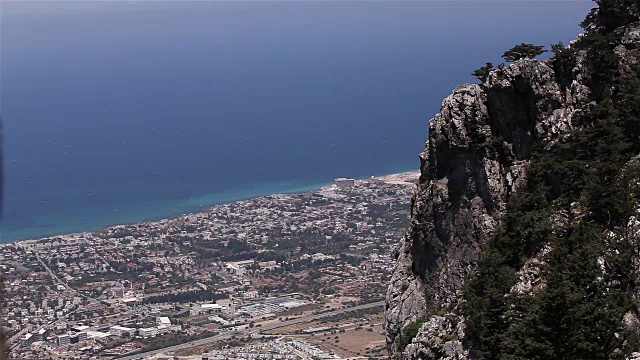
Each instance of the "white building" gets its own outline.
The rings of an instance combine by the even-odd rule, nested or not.
[[[216,304],[203,304],[200,306],[204,309],[210,310],[211,312],[218,313],[223,311],[227,309],[227,307],[222,305]]]
[[[336,180],[335,178],[335,183],[338,189],[349,189],[354,187],[355,185],[355,180],[351,178],[337,178]]]
[[[157,327],[157,331],[158,335],[162,335],[169,332],[169,326],[164,325],[160,325]]]
[[[78,342],[84,342],[88,340],[88,333],[86,332],[80,332],[76,334],[78,339]]]
[[[254,260],[243,260],[245,261],[232,262],[226,263],[225,268],[229,274],[240,276],[244,275],[247,271],[246,268],[249,266],[254,264]]]
[[[156,321],[158,325],[163,325],[167,326],[171,325],[171,322],[169,318],[167,317],[158,317],[157,316]]]
[[[25,345],[31,344],[34,340],[34,338],[33,334],[29,333],[26,333],[21,339],[22,344]]]
[[[242,267],[240,267],[233,263],[228,263],[227,265],[226,263],[226,268],[227,272],[233,275],[239,276],[244,275],[245,271],[246,270]]]
[[[195,316],[206,313],[220,313],[225,310],[228,309],[226,308],[228,307],[217,304],[201,304],[197,305],[194,305],[190,310],[190,314],[191,316]]]
[[[243,294],[243,298],[247,299],[252,298],[257,298],[259,295],[258,291],[247,291]]]
[[[46,341],[46,340],[49,336],[49,330],[45,328],[41,328],[36,334],[38,342],[39,341]]]
[[[110,327],[109,332],[111,335],[118,336],[130,336],[134,334],[135,333],[135,329],[121,326],[114,326]]]
[[[70,335],[66,334],[62,334],[64,335],[58,335],[57,338],[57,342],[58,346],[67,346],[70,344],[71,340],[71,339]]]
[[[113,287],[108,290],[108,294],[113,298],[120,298],[124,297],[125,289],[123,284],[119,284]]]
[[[139,331],[140,336],[141,336],[144,338],[154,337],[158,335],[158,328],[156,327],[152,327],[148,328],[140,328]]]

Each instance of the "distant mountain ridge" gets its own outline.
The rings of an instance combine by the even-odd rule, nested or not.
[[[386,297],[385,326],[392,359],[621,359],[640,358],[640,221],[640,28],[640,3],[636,0],[600,0],[582,24],[585,31],[568,48],[555,48],[555,56],[545,61],[524,58],[490,72],[485,83],[460,85],[443,101],[441,111],[430,121],[428,142],[421,156],[421,175],[412,199],[410,227],[397,249],[397,262]]]

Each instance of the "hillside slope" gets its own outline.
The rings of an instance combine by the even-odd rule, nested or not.
[[[421,178],[413,194],[410,227],[397,249],[397,262],[386,297],[385,326],[392,359],[594,359],[627,358],[638,349],[640,282],[640,258],[636,233],[640,228],[639,182],[640,124],[640,3],[636,0],[601,0],[583,24],[585,33],[546,62],[524,58],[492,71],[484,84],[468,84],[457,87],[443,102],[441,110],[430,122],[428,142],[421,158]]]

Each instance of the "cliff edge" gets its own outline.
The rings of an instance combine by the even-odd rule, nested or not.
[[[492,70],[483,84],[459,85],[442,103],[441,111],[429,121],[429,135],[424,152],[420,153],[421,175],[412,197],[409,229],[400,242],[395,254],[397,260],[386,296],[385,326],[391,357],[395,359],[449,359],[506,358],[504,350],[494,351],[503,345],[488,344],[486,335],[482,334],[476,304],[486,304],[476,300],[489,290],[479,292],[469,288],[469,279],[481,273],[486,264],[479,265],[489,248],[503,249],[496,238],[496,232],[509,235],[510,228],[504,222],[514,197],[526,185],[532,161],[537,161],[535,176],[543,178],[548,206],[549,230],[544,240],[529,243],[518,249],[519,259],[512,261],[514,282],[503,296],[513,293],[520,296],[537,297],[537,290],[545,285],[543,266],[559,247],[553,239],[561,227],[556,220],[561,215],[577,211],[588,217],[588,201],[565,189],[571,180],[565,175],[538,175],[545,171],[538,160],[541,154],[552,153],[565,145],[571,147],[575,135],[594,126],[590,118],[599,104],[614,101],[622,86],[619,80],[623,75],[635,75],[640,59],[640,26],[638,22],[638,4],[632,1],[627,4],[597,2],[601,9],[594,9],[585,22],[585,34],[547,61],[524,58]],[[602,50],[597,46],[604,46],[615,59],[615,68],[603,71]],[[607,5],[623,11],[624,19],[610,20]],[[630,164],[639,152],[633,144],[623,162]],[[504,324],[504,341],[512,335],[513,323]],[[617,225],[608,222],[598,232],[615,231]],[[477,323],[470,336],[467,323],[470,319]],[[634,219],[632,213],[625,213],[622,224]],[[567,221],[575,226],[582,221],[576,216]],[[637,254],[629,254],[631,263],[638,265]],[[630,291],[627,285],[625,294],[632,298],[638,294]],[[518,210],[518,218],[526,217],[528,213]],[[511,301],[506,308],[514,308],[517,304]],[[534,358],[520,354],[512,358]]]

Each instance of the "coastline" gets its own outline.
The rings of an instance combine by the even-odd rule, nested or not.
[[[33,244],[45,239],[57,237],[67,237],[80,236],[86,233],[96,233],[106,229],[118,226],[125,226],[148,222],[153,222],[176,219],[186,215],[203,213],[210,211],[216,206],[266,197],[276,195],[291,195],[311,193],[322,189],[335,183],[332,181],[293,187],[284,191],[257,193],[244,196],[239,196],[217,202],[215,201],[204,204],[193,204],[189,207],[193,210],[175,212],[169,215],[161,216],[151,216],[144,219],[113,223],[92,228],[80,231],[74,231],[50,234],[22,239],[14,239],[6,241],[0,241],[0,247],[6,245],[19,243],[24,244]],[[398,181],[399,176],[407,176],[412,175],[419,176],[420,172],[419,170],[404,171],[389,173],[382,175],[375,175],[364,177],[355,177],[356,181],[375,179],[390,182]],[[220,196],[205,196],[197,199],[215,198]],[[199,202],[192,199],[185,202]]]

